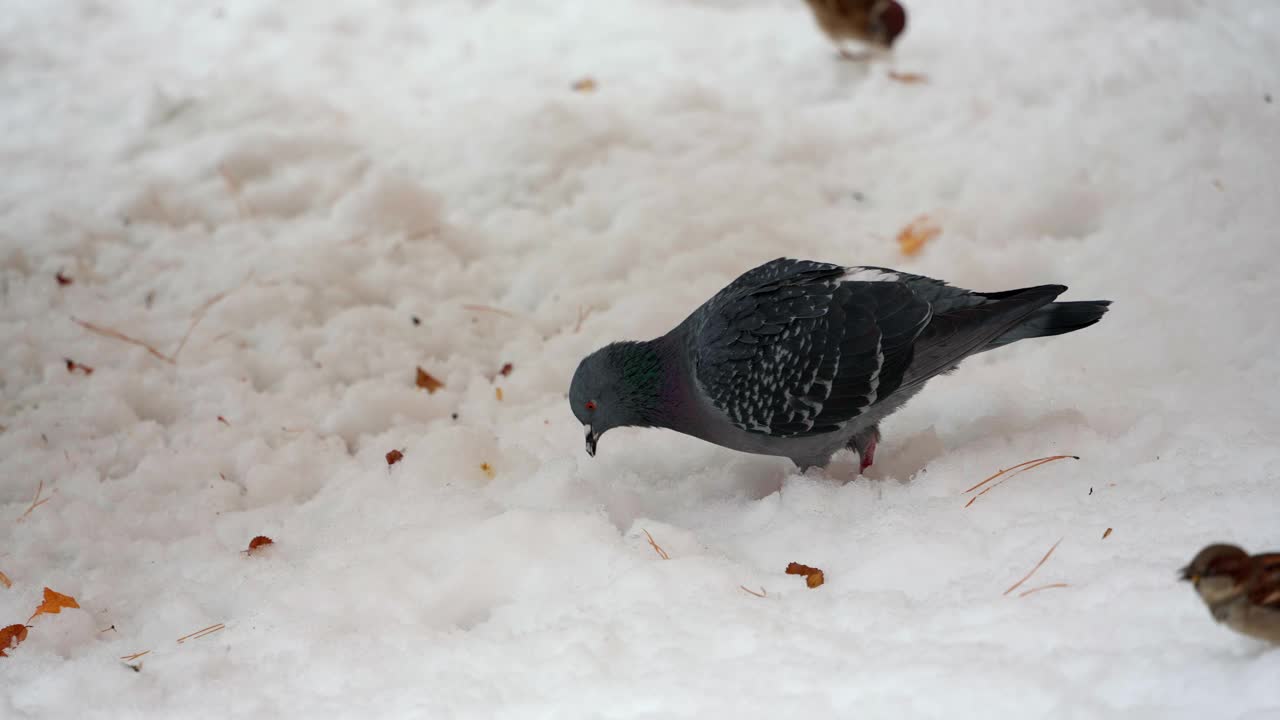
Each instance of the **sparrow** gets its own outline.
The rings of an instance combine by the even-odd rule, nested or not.
[[[1252,556],[1237,546],[1225,544],[1213,544],[1201,550],[1189,564],[1181,570],[1181,579],[1190,582],[1217,621],[1240,633],[1274,644],[1280,644],[1280,553],[1272,552]]]
[[[870,54],[856,55],[843,46],[844,42],[853,41],[859,42],[878,50],[889,50],[906,27],[907,20],[905,8],[895,0],[806,0],[820,29],[834,42],[844,58],[852,60],[865,60]]]

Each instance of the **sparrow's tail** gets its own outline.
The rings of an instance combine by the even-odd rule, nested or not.
[[[1058,335],[1082,329],[1097,323],[1107,311],[1111,301],[1102,300],[1098,301],[1077,301],[1055,302],[1048,304],[1034,312],[1018,325],[998,337],[986,345],[983,350],[989,350],[1025,339]]]

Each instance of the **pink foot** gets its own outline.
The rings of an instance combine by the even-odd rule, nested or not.
[[[861,454],[860,461],[860,473],[865,472],[874,462],[874,456],[877,443],[876,439],[873,438],[868,444],[864,453]]]

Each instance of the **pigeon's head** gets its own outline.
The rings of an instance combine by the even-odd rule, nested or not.
[[[599,437],[611,428],[631,426],[651,426],[658,406],[662,381],[662,364],[659,356],[647,343],[623,342],[609,345],[589,355],[581,361],[572,379],[569,398],[573,414],[584,425],[586,452],[594,457]]]
[[[1181,570],[1181,579],[1191,582],[1197,591],[1206,602],[1213,603],[1225,600],[1239,593],[1241,588],[1248,579],[1252,569],[1252,560],[1246,551],[1234,545],[1216,544],[1202,549],[1191,562]]]
[[[891,48],[896,40],[906,28],[907,20],[905,8],[895,0],[880,0],[873,7],[869,17],[869,30],[875,43],[886,48]]]

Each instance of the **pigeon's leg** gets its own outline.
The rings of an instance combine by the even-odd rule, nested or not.
[[[874,457],[877,444],[880,437],[878,426],[874,425],[856,433],[850,441],[850,447],[856,451],[860,458],[860,472],[865,472],[874,462]]]

